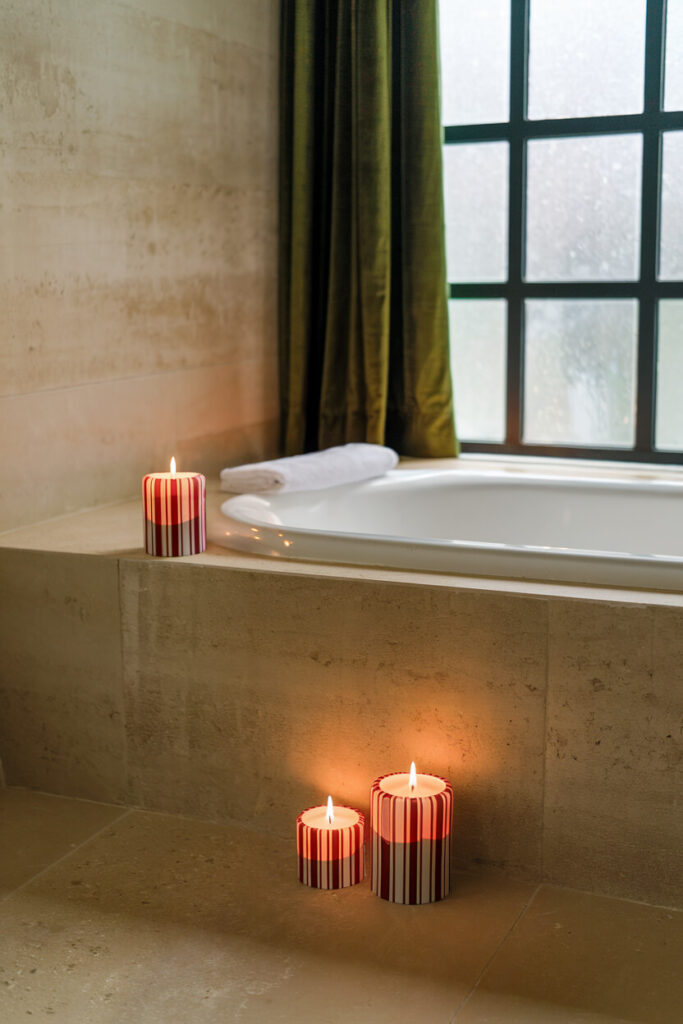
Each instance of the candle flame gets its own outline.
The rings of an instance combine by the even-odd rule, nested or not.
[[[415,762],[411,762],[409,781],[410,790],[413,791],[416,787],[416,781],[417,783],[416,774],[416,767]]]
[[[328,824],[332,824],[334,820],[333,805],[332,798],[330,794],[327,801],[327,820]]]
[[[176,461],[174,457],[172,457],[170,461],[170,470],[171,474],[175,475],[176,473]]]

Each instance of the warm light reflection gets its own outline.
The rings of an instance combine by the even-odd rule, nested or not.
[[[176,461],[174,457],[171,457],[170,464],[170,470],[171,474],[175,475],[176,473]]]
[[[410,790],[414,791],[417,782],[416,775],[416,767],[415,762],[412,762],[410,767],[409,782]]]
[[[333,804],[331,795],[329,795],[327,802],[327,820],[328,824],[332,824],[334,820],[334,815]]]

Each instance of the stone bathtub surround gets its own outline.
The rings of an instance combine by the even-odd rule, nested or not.
[[[279,563],[213,548],[190,558],[156,559],[140,553],[140,503],[131,501],[0,536],[0,708],[0,752],[8,784],[221,821],[240,822],[291,840],[292,822],[314,793],[335,793],[335,800],[368,813],[369,784],[391,766],[417,764],[421,770],[448,778],[453,785],[453,866],[494,865],[510,875],[669,905],[683,903],[680,734],[683,705],[683,601],[682,596],[527,584],[461,578]]]

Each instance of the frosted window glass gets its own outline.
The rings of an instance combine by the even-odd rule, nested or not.
[[[683,280],[683,132],[668,132],[663,134],[663,151],[660,260],[659,275],[661,279]]]
[[[526,303],[525,357],[525,405],[524,438],[527,442],[584,445],[628,447],[634,444],[637,314],[637,303],[633,300],[531,300]]]
[[[507,303],[503,300],[470,300],[457,299],[449,301],[450,340],[456,426],[460,440],[501,442],[505,439]]]
[[[636,113],[643,111],[645,16],[646,0],[531,0],[530,12],[528,116],[533,119]]]
[[[662,300],[659,305],[658,348],[657,367],[657,403],[655,437],[656,448],[667,450],[683,450],[683,300]]]
[[[639,266],[641,166],[642,136],[630,134],[529,141],[528,147],[527,244],[526,278],[533,281],[632,280],[638,277]]]
[[[443,124],[449,125],[498,122],[509,120],[509,68],[510,0],[440,0],[440,27]]]
[[[665,110],[678,110],[683,109],[683,0],[668,0],[666,11],[667,30],[666,35],[665,92]]]
[[[508,199],[508,142],[447,145],[444,149],[444,176],[447,266],[449,281],[503,281],[507,279]]]

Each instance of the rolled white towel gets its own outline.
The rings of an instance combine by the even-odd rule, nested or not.
[[[350,443],[321,451],[223,469],[220,474],[221,480],[221,490],[237,493],[282,492],[320,489],[379,476],[395,467],[398,461],[398,454],[390,448],[379,445],[362,443]]]

